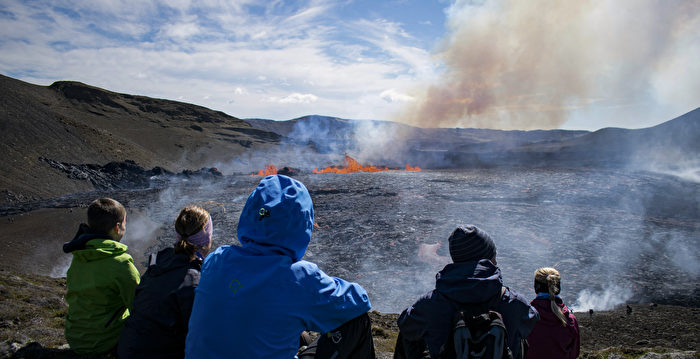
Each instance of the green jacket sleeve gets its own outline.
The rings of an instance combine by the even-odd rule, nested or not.
[[[133,263],[133,259],[129,256],[128,260],[122,262],[123,268],[119,271],[120,275],[116,279],[120,297],[125,307],[131,312],[133,308],[133,302],[135,295],[135,290],[140,281],[140,275]]]

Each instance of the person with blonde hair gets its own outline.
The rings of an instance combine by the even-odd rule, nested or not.
[[[199,283],[201,266],[204,258],[210,250],[212,241],[213,227],[211,216],[206,210],[198,206],[188,206],[181,210],[174,224],[176,241],[173,247],[166,248],[150,256],[148,268],[141,279],[141,283],[136,289],[136,294],[133,305],[133,312],[125,324],[119,342],[118,353],[120,358],[185,358],[185,341],[195,293],[194,289]]]
[[[540,315],[540,320],[527,338],[529,348],[526,358],[553,358],[572,359],[578,357],[580,350],[580,338],[577,320],[573,314],[558,295],[561,289],[561,275],[555,268],[544,267],[536,270],[534,274],[534,287],[537,296],[530,304],[536,308]]]

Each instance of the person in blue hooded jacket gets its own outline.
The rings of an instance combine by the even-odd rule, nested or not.
[[[448,340],[452,326],[452,320],[458,308],[480,307],[486,305],[501,314],[507,333],[507,344],[515,359],[524,357],[527,337],[539,319],[539,315],[535,308],[531,306],[526,298],[504,285],[496,260],[496,245],[486,232],[473,225],[455,228],[448,240],[450,255],[454,263],[447,264],[436,276],[436,287],[402,312],[398,318],[399,334],[394,355],[394,359],[417,358],[440,358],[441,350]]]
[[[313,263],[301,260],[311,239],[314,219],[313,203],[307,189],[301,182],[283,175],[272,175],[264,178],[250,195],[240,215],[237,232],[241,246],[233,245],[219,247],[204,260],[191,314],[185,348],[186,358],[268,358],[291,359],[299,352],[301,332],[308,330],[324,333],[317,340],[299,354],[301,358],[375,358],[370,321],[367,313],[371,307],[367,293],[360,285],[327,275]]]

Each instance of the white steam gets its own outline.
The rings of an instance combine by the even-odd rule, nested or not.
[[[53,267],[49,275],[50,277],[57,278],[66,277],[67,271],[69,269],[73,256],[69,254],[58,256],[57,263]]]
[[[129,251],[134,258],[135,263],[139,263],[151,253],[146,253],[148,249],[154,242],[157,237],[162,224],[155,221],[150,217],[148,211],[132,211],[127,217],[127,230],[121,241],[129,247]]]
[[[576,302],[572,306],[572,310],[580,312],[591,309],[600,311],[605,310],[610,310],[621,304],[626,303],[633,295],[633,291],[629,288],[613,284],[608,284],[606,287],[600,290],[595,290],[585,289],[579,292]]]
[[[684,241],[679,238],[673,238],[673,240],[666,242],[666,246],[665,248],[670,257],[672,263],[677,267],[682,270],[688,275],[698,278],[700,275],[700,259],[697,253],[697,240],[687,239]]]
[[[312,116],[297,120],[287,133],[280,131],[286,137],[279,146],[258,149],[242,154],[228,163],[217,164],[218,168],[241,173],[253,173],[270,164],[276,166],[278,170],[284,166],[305,171],[309,171],[335,165],[344,165],[344,154],[349,155],[363,165],[372,165],[392,167],[403,167],[406,163],[408,148],[406,141],[407,133],[412,130],[408,125],[387,122],[366,120],[350,120],[319,116]]]

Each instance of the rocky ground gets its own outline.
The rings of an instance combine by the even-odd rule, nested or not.
[[[700,308],[692,308],[662,305],[639,304],[631,306],[632,312],[628,314],[625,306],[610,311],[590,313],[576,313],[580,323],[582,350],[581,358],[699,358],[700,342]],[[64,299],[65,289],[65,279],[26,274],[0,269],[0,358],[72,358],[95,359],[101,356],[78,356],[71,352],[66,343],[63,334],[64,324],[67,307]],[[373,334],[379,358],[391,358],[398,333],[396,322],[398,315],[372,312]]]

